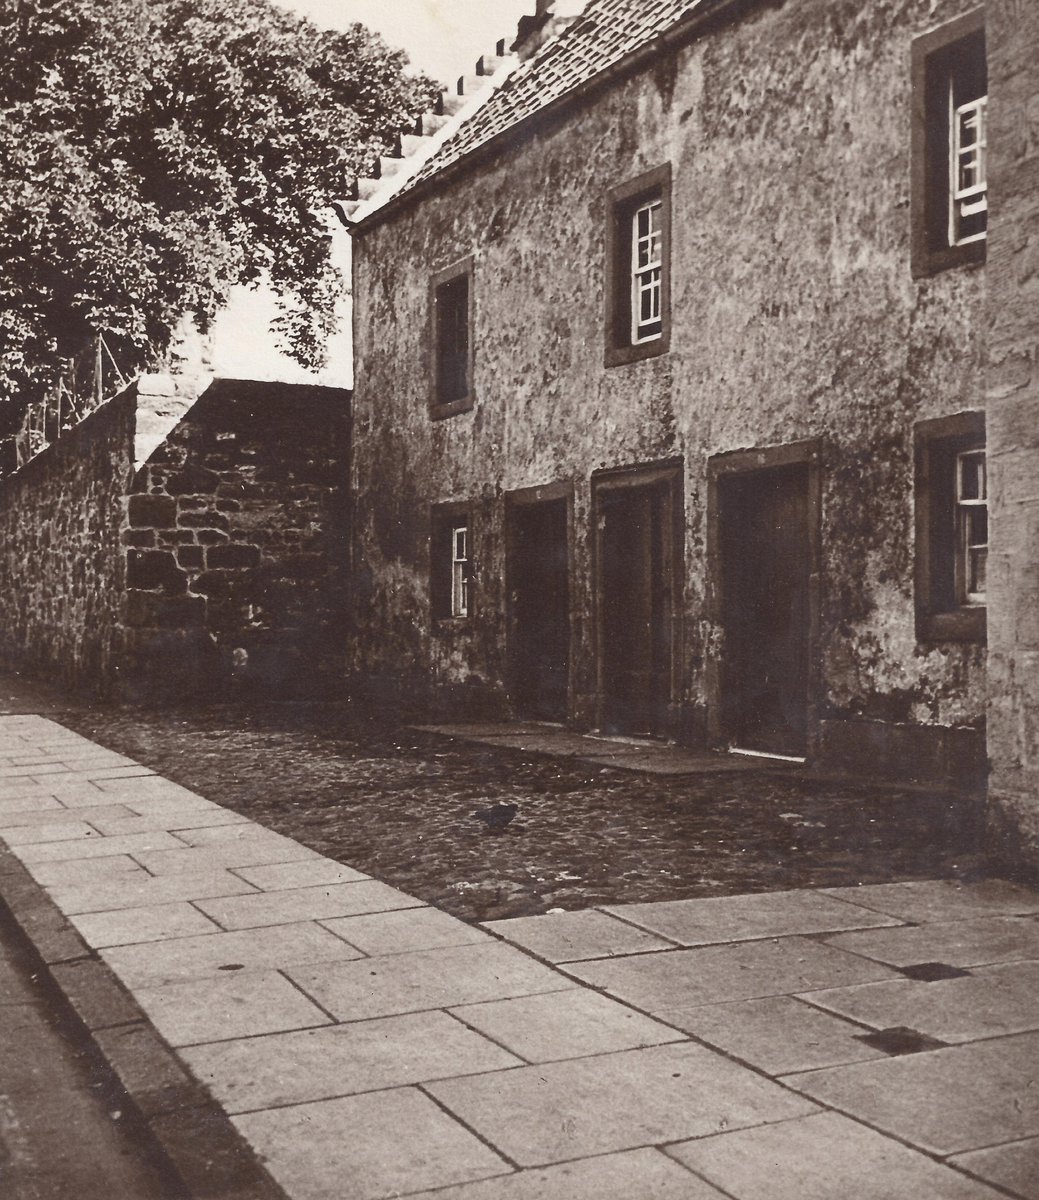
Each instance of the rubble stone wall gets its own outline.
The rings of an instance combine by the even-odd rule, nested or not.
[[[198,395],[168,377],[146,376],[143,383],[103,407],[0,485],[0,654],[6,663],[98,695],[146,699],[216,698],[245,693],[283,697],[315,694],[338,685],[345,632],[343,594],[347,568],[345,490],[349,394],[339,389],[217,380]],[[149,457],[135,469],[142,446]]]
[[[121,543],[126,491],[132,477],[136,397],[132,389],[96,412],[0,484],[0,656],[7,665],[88,693],[111,694],[116,688],[122,660],[124,623],[124,558]]]
[[[337,389],[219,380],[211,385],[136,474],[126,503],[127,667],[136,687],[149,694],[224,695],[243,691],[278,696],[306,695],[333,687],[341,668],[341,643],[345,636],[342,589],[346,574],[346,515],[342,495],[347,433],[346,394]]]
[[[989,141],[993,219],[988,269],[988,439],[992,478],[992,502],[988,752],[991,763],[990,808],[995,843],[1004,857],[1039,869],[1039,67],[1039,8],[1029,0],[991,0],[988,9],[999,33],[989,40],[990,79],[1002,102],[992,107]]]

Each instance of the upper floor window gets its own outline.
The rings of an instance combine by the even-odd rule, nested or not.
[[[669,348],[670,302],[669,269],[670,245],[670,166],[663,166],[611,191],[608,195],[606,242],[606,366],[627,363],[666,352]]]
[[[466,261],[438,274],[434,279],[431,293],[433,361],[431,412],[436,417],[448,416],[471,407],[473,402],[472,376],[473,360],[472,316],[472,260]]]
[[[632,317],[631,344],[639,344],[659,338],[662,333],[662,281],[663,265],[662,200],[657,196],[639,205],[632,216],[631,242],[632,250],[631,273],[631,309]]]
[[[984,413],[967,412],[919,423],[916,428],[916,591],[918,636],[925,641],[984,641],[988,543],[988,497]]]
[[[913,47],[913,268],[916,275],[930,274],[950,267],[984,260],[988,215],[987,174],[987,71],[983,15],[979,10],[915,40]]]

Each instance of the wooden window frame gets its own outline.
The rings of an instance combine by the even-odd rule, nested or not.
[[[605,367],[629,364],[667,353],[670,347],[671,324],[670,285],[670,265],[672,245],[671,202],[672,173],[670,164],[665,164],[607,192],[605,247]],[[659,201],[660,253],[659,279],[660,333],[636,341],[637,328],[635,307],[636,273],[634,224],[638,210],[655,201]]]
[[[431,417],[437,421],[472,409],[475,403],[475,392],[473,379],[475,328],[474,267],[473,257],[468,257],[434,274],[429,291],[429,335],[432,363],[429,406]],[[463,279],[467,282],[467,329],[466,390],[463,395],[446,400],[441,397],[441,330],[438,309],[438,298],[446,288]]]
[[[911,55],[912,105],[911,149],[911,248],[913,277],[926,277],[951,268],[983,264],[987,253],[987,231],[958,242],[953,236],[954,170],[955,135],[952,122],[956,113],[950,107],[950,82],[957,76],[956,50],[976,52],[979,40],[982,55],[985,51],[985,11],[979,8],[913,40]]]
[[[430,511],[429,565],[430,609],[433,627],[454,627],[472,620],[475,608],[475,567],[473,531],[473,513],[471,503],[462,501],[432,505]],[[466,530],[468,573],[466,594],[467,606],[464,613],[456,611],[455,546],[455,532],[463,526]]]
[[[920,642],[960,642],[985,643],[987,621],[985,604],[972,601],[963,594],[957,471],[960,454],[985,449],[985,414],[981,411],[971,411],[920,422],[914,427],[915,455],[915,523],[916,527],[915,580],[916,632]]]

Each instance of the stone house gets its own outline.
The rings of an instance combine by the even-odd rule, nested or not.
[[[972,786],[986,773],[986,718],[998,811],[1027,827],[1039,771],[1039,644],[1036,468],[1037,95],[1037,11],[1021,0],[810,0],[541,0],[515,40],[515,57],[480,62],[477,95],[446,96],[345,210],[353,234],[356,366],[352,464],[354,642],[348,651],[352,676],[369,688],[425,693],[439,714],[496,713],[800,759],[815,765]]]

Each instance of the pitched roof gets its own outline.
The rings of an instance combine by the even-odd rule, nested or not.
[[[404,173],[399,187],[380,197],[382,203],[407,192],[472,153],[498,135],[550,105],[627,57],[698,9],[707,7],[709,0],[590,0],[582,15],[527,60],[516,65],[475,111],[468,114],[414,171]]]

